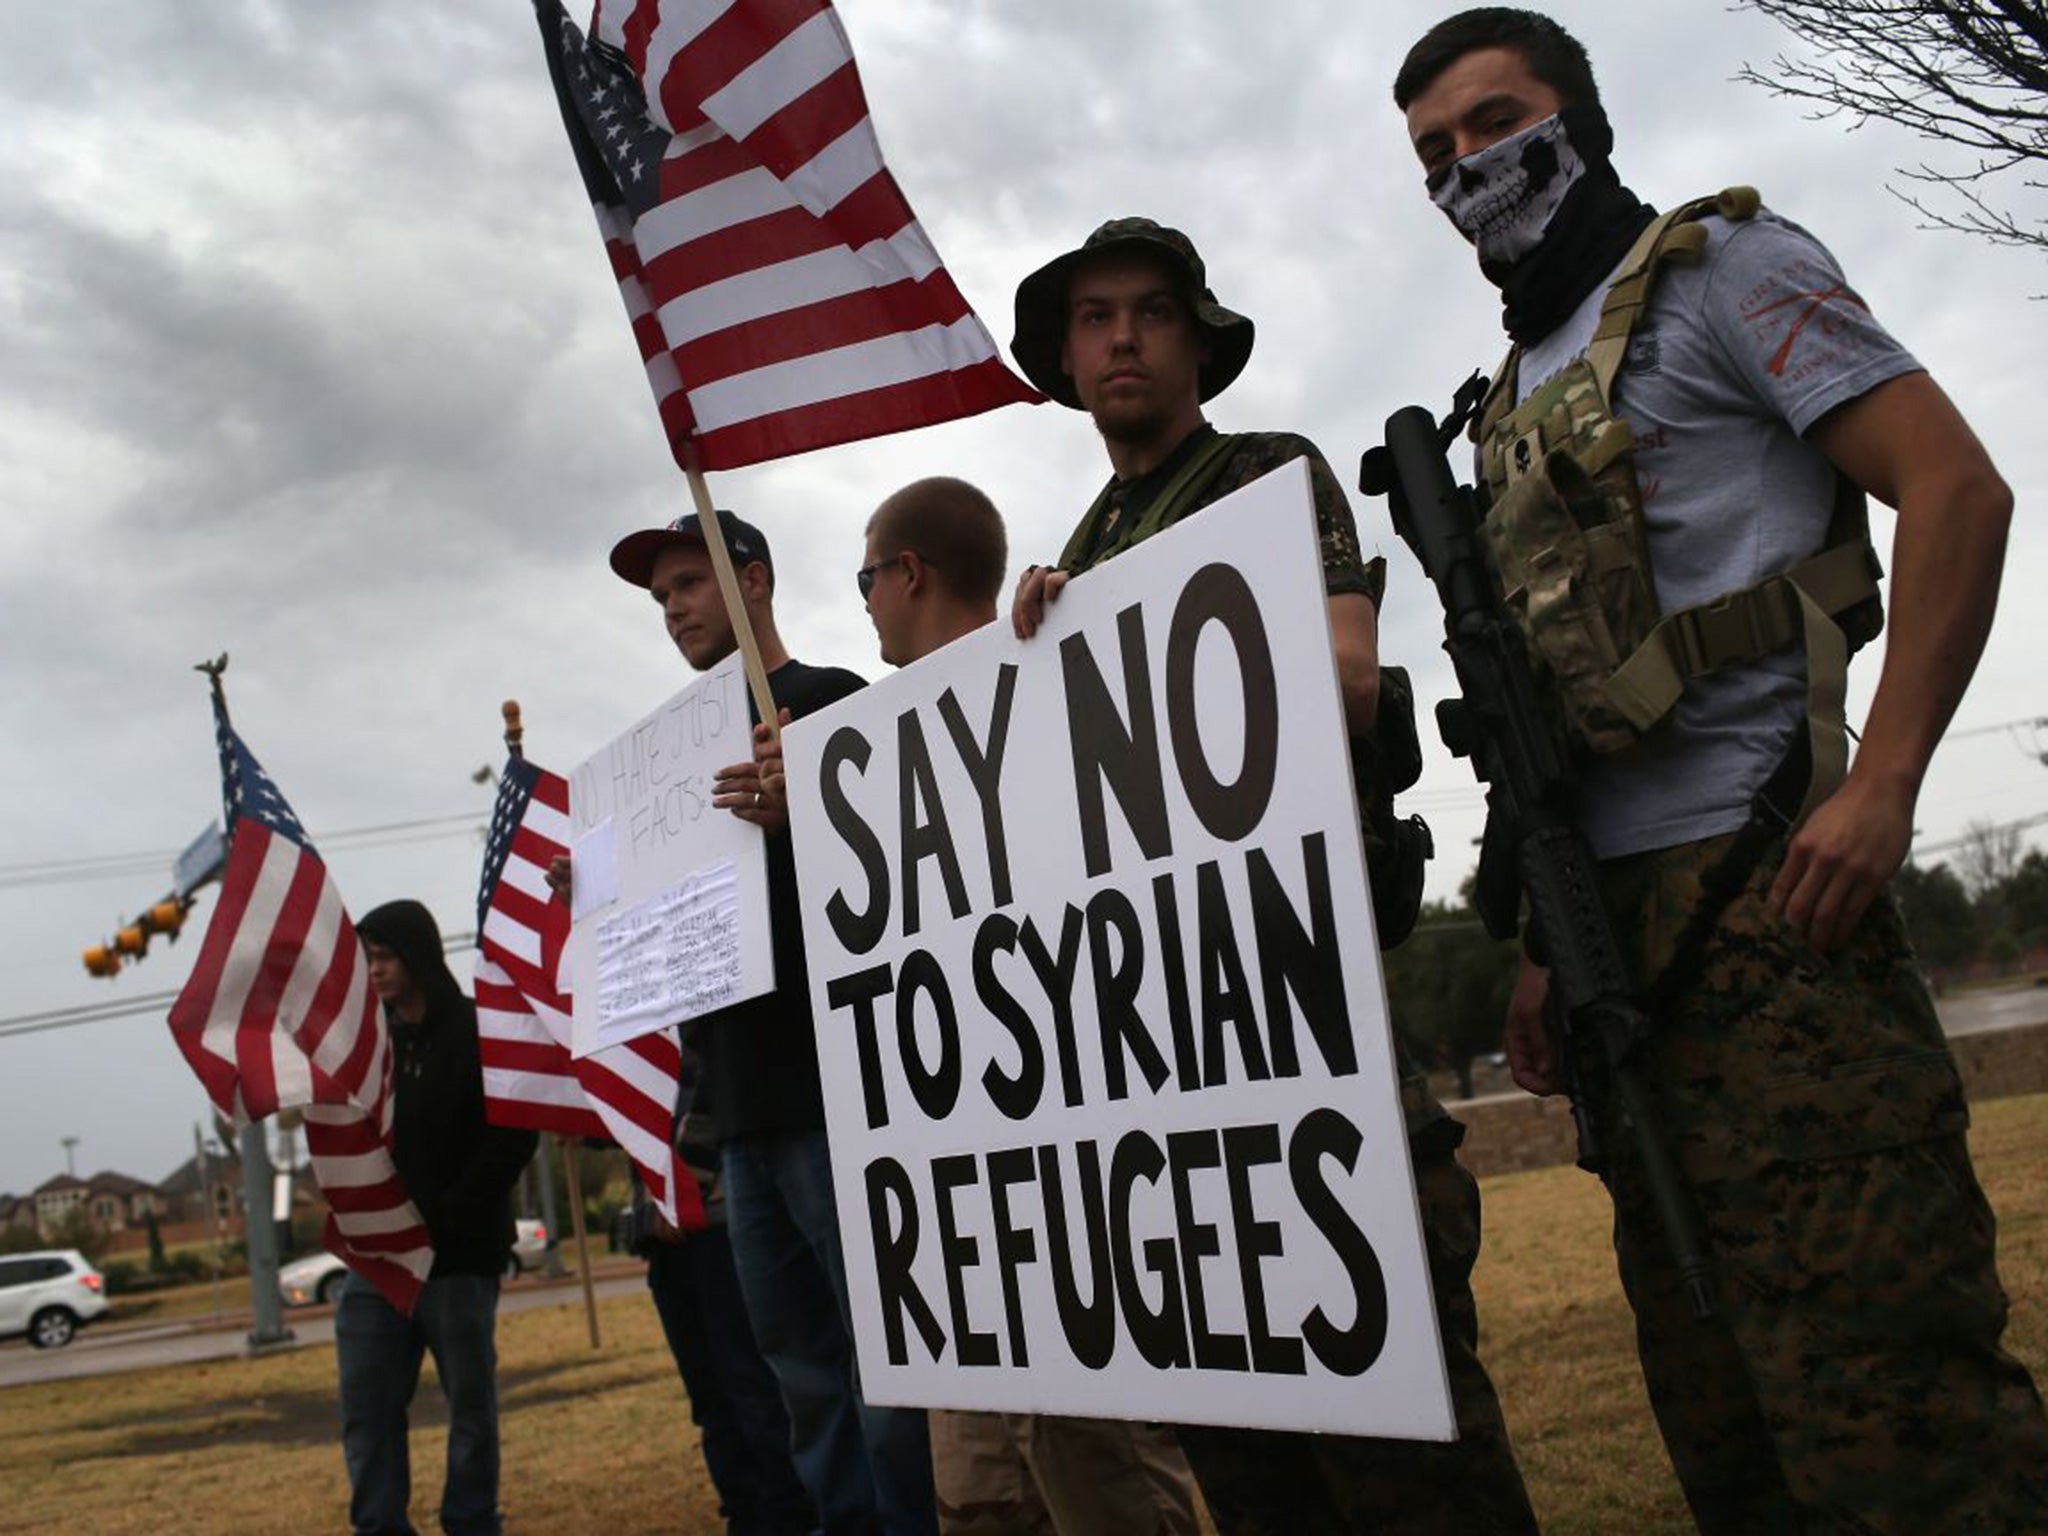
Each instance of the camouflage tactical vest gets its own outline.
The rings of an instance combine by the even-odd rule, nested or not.
[[[1615,383],[1632,333],[1665,262],[1698,260],[1707,242],[1702,216],[1750,219],[1760,205],[1754,188],[1740,187],[1682,205],[1652,222],[1612,281],[1587,350],[1516,406],[1517,346],[1497,374],[1473,431],[1488,501],[1483,530],[1505,600],[1519,621],[1537,671],[1551,685],[1562,738],[1575,751],[1599,755],[1626,749],[1668,716],[1688,681],[1801,642],[1807,658],[1809,734],[1814,766],[1807,809],[1833,790],[1846,770],[1846,656],[1881,629],[1877,558],[1870,544],[1863,493],[1837,473],[1835,511],[1823,551],[1787,573],[1674,614],[1661,614],[1651,568],[1631,427],[1613,408]]]

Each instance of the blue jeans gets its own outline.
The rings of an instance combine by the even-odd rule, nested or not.
[[[754,1342],[734,1267],[730,1240],[724,1226],[715,1226],[674,1243],[655,1243],[649,1256],[647,1284],[684,1385],[706,1467],[719,1494],[729,1536],[806,1536],[816,1528],[816,1516],[791,1459],[791,1429],[775,1377]]]
[[[440,1508],[441,1526],[452,1536],[498,1536],[502,1529],[498,1506],[499,1461],[494,1334],[498,1277],[455,1275],[428,1280],[411,1319],[398,1312],[373,1285],[351,1272],[335,1312],[335,1332],[343,1423],[343,1450],[351,1485],[350,1520],[355,1536],[404,1536],[414,1530],[407,1513],[411,1488],[408,1443],[408,1409],[417,1386],[423,1353],[431,1350],[449,1413],[447,1467]]]
[[[826,1134],[821,1131],[749,1134],[728,1140],[721,1151],[729,1229],[738,1276],[757,1342],[777,1377],[790,1418],[795,1465],[818,1508],[826,1535],[934,1536],[937,1525],[925,1415],[921,1409],[869,1408],[860,1398]]]

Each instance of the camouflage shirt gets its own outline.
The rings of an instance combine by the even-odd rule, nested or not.
[[[1329,594],[1364,593],[1378,606],[1384,589],[1385,559],[1363,560],[1352,509],[1333,471],[1312,441],[1297,434],[1261,432],[1235,435],[1217,470],[1182,515],[1209,505],[1298,457],[1308,461],[1326,590]],[[1216,429],[1205,422],[1191,433],[1156,468],[1126,481],[1112,481],[1091,511],[1094,526],[1086,530],[1082,556],[1065,566],[1076,575],[1114,555],[1117,530],[1141,520],[1192,455],[1216,436]]]

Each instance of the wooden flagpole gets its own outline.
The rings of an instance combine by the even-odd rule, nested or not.
[[[590,1344],[594,1351],[601,1348],[600,1334],[581,1192],[575,1139],[567,1136],[557,1137],[557,1144],[563,1155],[567,1180],[571,1221],[577,1247]]]
[[[685,444],[684,463],[694,505],[742,658],[758,718],[769,727],[771,740],[779,740],[778,716],[727,543],[719,523],[693,439]]]
[[[596,1350],[602,1347],[594,1294],[594,1284],[583,1211],[574,1137],[557,1136],[556,1144],[563,1157],[572,1227],[574,1234],[591,1347]],[[504,728],[504,740],[511,757],[523,760],[523,718],[519,701],[507,699],[501,706]]]

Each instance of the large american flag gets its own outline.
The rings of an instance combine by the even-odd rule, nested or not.
[[[201,953],[169,1016],[171,1032],[219,1112],[240,1126],[290,1107],[302,1107],[313,1171],[329,1206],[324,1245],[375,1284],[399,1309],[410,1312],[433,1261],[428,1232],[398,1177],[391,1153],[391,1059],[381,1007],[369,984],[366,955],[322,861],[292,810],[229,722],[218,694],[214,704],[230,850]]]
[[[698,1184],[676,1155],[672,1134],[682,1059],[674,1026],[576,1059],[569,1052],[572,999],[560,985],[559,970],[570,927],[570,912],[545,883],[548,862],[569,852],[569,795],[566,781],[515,755],[502,772],[479,886],[475,983],[486,1116],[494,1124],[614,1141],[628,1153],[663,1216],[685,1231],[704,1226],[705,1214]]]
[[[667,435],[680,463],[693,440],[702,469],[727,468],[952,419],[1040,397],[1006,368],[991,337],[949,276],[883,160],[847,38],[828,0],[601,0],[587,41],[556,0],[536,0],[543,40],[565,123],[613,265]]]

